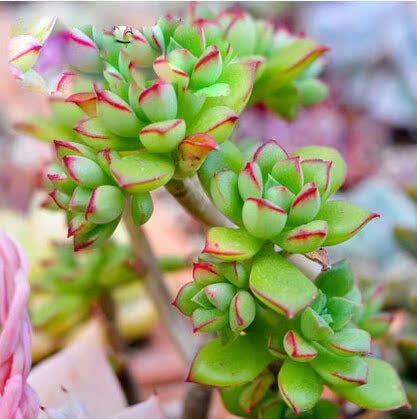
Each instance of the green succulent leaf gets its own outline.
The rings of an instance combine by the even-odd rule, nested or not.
[[[226,346],[222,345],[219,339],[213,340],[207,344],[199,351],[194,360],[190,371],[187,380],[193,382],[205,385],[224,387],[242,385],[252,380],[262,372],[272,359],[272,355],[268,353],[264,340],[258,337],[240,336],[233,342]]]
[[[352,290],[354,285],[354,281],[352,271],[347,261],[343,261],[333,264],[330,270],[321,272],[317,277],[315,281],[316,286],[324,292],[328,297],[337,296],[343,296]]]
[[[168,157],[146,153],[141,153],[137,155],[129,155],[116,160],[112,161],[110,165],[111,172],[120,187],[131,193],[141,193],[150,191],[166,184],[173,176],[175,168],[173,163]]]
[[[287,404],[297,415],[314,407],[317,402],[319,401],[323,388],[320,377],[315,372],[308,364],[299,363],[287,358],[281,368],[278,377],[278,383],[280,392]]]
[[[349,401],[365,409],[378,410],[390,410],[398,408],[408,403],[404,389],[398,376],[392,366],[382,360],[370,358],[368,360],[369,370],[367,383],[357,387],[334,387],[335,392]]]
[[[327,197],[331,196],[335,192],[342,186],[346,177],[347,167],[346,169],[346,164],[343,158],[337,150],[333,148],[321,146],[305,146],[296,150],[291,154],[294,156],[299,156],[302,161],[307,160],[323,160],[332,162],[330,170],[330,187]],[[306,173],[308,178],[312,175],[310,171]],[[318,187],[321,183],[317,183]]]
[[[209,230],[206,239],[206,244],[203,253],[205,253],[226,261],[245,260],[254,256],[260,249],[263,243],[261,240],[257,239],[250,235],[242,229],[234,229],[223,227],[214,227]]]
[[[310,364],[319,375],[328,383],[335,386],[351,387],[360,386],[367,383],[368,377],[368,360],[358,356],[354,357],[347,357],[337,355],[331,351],[326,349],[318,344],[316,344],[318,352],[318,356],[312,360]]]
[[[371,338],[368,332],[360,329],[353,328],[349,328],[336,333],[330,337],[329,341],[327,342],[327,346],[333,351],[339,355],[344,356],[349,356],[366,355],[370,353],[371,349]]]
[[[363,209],[347,201],[333,200],[323,204],[317,216],[318,219],[326,221],[328,225],[328,233],[324,245],[329,246],[341,243],[351,238],[358,232],[370,221],[375,218],[379,217],[379,215]]]
[[[298,269],[292,264],[277,253],[273,252],[268,252],[255,258],[250,276],[250,288],[257,298],[272,309],[289,318],[292,318],[312,302],[317,294],[317,290],[314,284]]]

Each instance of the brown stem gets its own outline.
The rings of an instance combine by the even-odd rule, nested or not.
[[[209,410],[213,389],[212,387],[206,387],[196,384],[189,384],[186,397],[184,403],[184,408],[183,410],[182,419],[203,419],[208,417]]]
[[[182,316],[172,305],[172,297],[167,288],[157,260],[144,231],[133,222],[130,210],[130,205],[127,205],[124,215],[124,220],[132,245],[132,249],[134,256],[140,260],[144,266],[144,281],[150,296],[157,309],[163,324],[172,341],[175,345],[184,359],[187,363],[191,362],[197,350],[196,341],[193,336],[190,328],[188,324]]]
[[[112,295],[108,292],[104,291],[101,296],[99,301],[99,305],[103,318],[103,322],[106,329],[106,334],[113,353],[117,360],[119,368],[118,375],[119,380],[129,405],[133,405],[139,402],[139,394],[137,385],[126,362],[123,358],[123,355],[126,348],[124,341],[120,335],[116,325],[115,310],[114,301]]]
[[[185,178],[187,179],[180,180],[172,179],[166,186],[166,188],[173,197],[195,218],[208,227],[217,226],[226,226],[230,227],[234,225],[214,207],[202,190],[201,187],[195,179]]]

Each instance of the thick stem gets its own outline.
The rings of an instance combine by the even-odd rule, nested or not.
[[[195,179],[187,178],[183,180],[171,180],[166,186],[166,188],[173,197],[195,218],[204,224],[209,227],[216,226],[226,226],[230,227],[234,225],[214,207],[202,190],[201,187]]]
[[[213,387],[206,387],[196,384],[189,384],[186,397],[184,403],[184,407],[182,417],[182,419],[202,419],[208,417],[209,410],[211,399],[213,392]]]
[[[142,228],[135,225],[131,216],[130,205],[127,205],[124,215],[124,220],[132,245],[132,250],[135,257],[139,259],[144,266],[144,281],[150,296],[157,309],[163,324],[171,339],[184,359],[187,363],[191,362],[197,350],[197,344],[192,334],[191,329],[184,318],[172,305],[172,297],[167,288],[158,262],[153,252],[145,233]]]
[[[120,335],[116,325],[114,300],[110,293],[104,291],[100,298],[99,302],[100,310],[103,316],[103,322],[106,329],[106,334],[110,345],[119,365],[118,377],[129,405],[133,405],[139,402],[139,394],[137,385],[126,362],[123,358],[123,355],[126,348],[124,341]]]

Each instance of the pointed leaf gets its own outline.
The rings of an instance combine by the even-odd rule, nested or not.
[[[174,306],[184,314],[190,317],[194,311],[200,306],[192,300],[192,299],[199,290],[198,289],[194,282],[189,282],[182,287],[178,292],[176,297],[172,304]]]
[[[241,217],[243,202],[240,196],[238,186],[238,176],[231,170],[222,170],[224,171],[216,172],[213,176],[210,185],[211,198],[216,206],[220,211],[234,222],[241,225]]]
[[[276,236],[281,232],[285,225],[287,220],[287,214],[283,209],[267,200],[266,199],[250,197],[251,198],[246,199],[242,211],[242,215],[243,223],[248,232],[254,236],[259,238],[270,239]]]
[[[229,306],[234,296],[236,291],[234,287],[229,283],[217,283],[206,286],[203,290],[208,300],[213,306],[222,311],[225,311]]]
[[[185,120],[180,119],[174,119],[150,124],[141,130],[139,136],[142,143],[150,152],[159,153],[166,153],[172,151],[177,148],[180,143],[184,138],[186,130]]]
[[[293,317],[313,301],[317,294],[317,290],[313,283],[299,270],[292,264],[275,252],[264,255],[261,255],[256,258],[253,264],[250,276],[250,287],[255,296],[261,300],[267,306],[289,318]]]
[[[319,353],[317,357],[312,360],[311,364],[315,371],[328,383],[335,386],[361,386],[367,382],[368,376],[368,363],[369,359],[365,359],[360,357],[344,357],[336,355],[333,352],[322,347],[318,347]]]
[[[299,193],[303,185],[304,181],[299,158],[290,158],[278,161],[272,169],[272,176],[280,183],[288,188],[292,193],[297,194]]]
[[[235,332],[239,332],[245,329],[250,326],[254,319],[256,314],[256,304],[254,299],[250,293],[244,290],[241,290],[235,295],[230,304],[229,315],[229,320],[230,328]]]
[[[260,249],[263,243],[262,241],[251,236],[243,230],[239,229],[234,229],[222,227],[214,227],[209,230],[206,239],[206,244],[203,252],[214,256],[224,260],[244,260],[249,259],[255,255]]]
[[[213,309],[197,308],[192,315],[193,333],[200,332],[209,333],[217,331],[223,328],[227,324],[228,318],[228,314],[221,311],[217,309]]]
[[[221,144],[229,138],[239,117],[229,108],[225,106],[214,106],[200,113],[188,130],[190,133],[199,132],[203,132],[208,134],[215,138],[218,144]]]
[[[261,145],[255,152],[252,160],[258,164],[263,174],[264,178],[270,173],[274,165],[279,161],[285,159],[289,157],[287,152],[281,147],[277,141],[273,140],[269,140]]]
[[[241,196],[244,200],[251,197],[262,198],[263,190],[263,184],[262,173],[259,167],[256,163],[248,162],[242,170],[239,175],[238,182],[239,191]]]
[[[332,265],[331,269],[321,272],[317,277],[315,281],[316,286],[322,290],[328,297],[337,296],[343,296],[352,290],[354,284],[354,280],[352,271],[347,261],[342,261]]]
[[[102,185],[94,189],[93,189],[86,209],[85,216],[86,220],[96,224],[107,224],[120,216],[124,209],[125,195],[118,187],[109,185]]]
[[[163,156],[146,153],[141,153],[138,155],[131,155],[120,158],[122,159],[113,160],[110,166],[112,175],[120,186],[130,193],[137,193],[148,192],[166,184],[173,176],[175,168],[170,158]]]
[[[210,284],[222,282],[224,281],[224,279],[216,265],[208,262],[201,261],[193,264],[193,277],[194,281],[198,287],[204,287]]]
[[[300,324],[302,333],[304,337],[310,340],[315,341],[320,341],[327,340],[333,333],[333,331],[324,319],[315,311],[309,306],[301,315],[301,320]]]
[[[145,124],[139,120],[131,107],[121,98],[116,94],[112,92],[100,89],[96,87],[97,103],[97,115],[104,126],[111,132],[123,137],[136,137],[141,129]]]
[[[223,68],[222,58],[218,48],[216,45],[211,45],[203,54],[196,63],[191,74],[190,87],[197,90],[202,88],[207,87],[215,83],[221,75]]]
[[[351,402],[365,409],[378,410],[389,410],[398,408],[407,404],[407,399],[400,380],[392,366],[381,360],[369,358],[368,362],[369,366],[368,383],[357,387],[339,387],[335,388],[336,393]]]
[[[371,220],[379,217],[379,215],[368,211],[346,201],[336,200],[329,201],[324,204],[317,215],[317,218],[328,222],[328,233],[324,245],[329,246],[343,242],[351,238],[365,226]]]
[[[219,339],[215,339],[204,346],[199,352],[195,358],[191,367],[187,380],[193,382],[205,385],[224,387],[227,386],[237,386],[249,382],[259,375],[271,361],[272,357],[267,351],[264,342],[258,337],[255,339],[247,335],[245,336],[240,336],[233,342],[227,346],[223,346]]]
[[[289,357],[298,362],[309,362],[317,356],[317,352],[315,348],[306,341],[301,335],[294,331],[290,329],[287,333],[284,338],[284,347]]]
[[[371,352],[371,338],[368,332],[360,329],[351,328],[343,330],[331,336],[327,344],[330,349],[339,355],[344,356],[349,356],[366,355]]]
[[[314,371],[309,365],[300,363],[287,359],[281,367],[278,377],[278,383],[280,392],[287,404],[297,415],[314,407],[319,400],[323,389],[320,379]]]
[[[234,261],[236,262],[225,262],[218,264],[218,268],[222,275],[230,282],[234,285],[239,288],[246,288],[248,284],[249,280],[249,274],[245,267],[241,263]]]
[[[311,252],[318,249],[324,243],[327,233],[327,224],[325,221],[317,220],[294,228],[290,230],[285,231],[273,240],[276,243],[284,250],[291,253],[298,253],[303,254]]]
[[[331,195],[341,187],[346,177],[346,164],[343,158],[337,150],[333,148],[320,146],[305,146],[296,150],[291,154],[294,156],[299,156],[303,160],[320,159],[333,162],[330,169],[330,187],[327,196]],[[307,170],[306,176],[310,177],[310,172]]]
[[[320,195],[318,190],[316,186],[313,182],[311,182],[304,185],[300,192],[294,199],[291,205],[288,219],[289,223],[297,225],[307,223],[315,218],[320,209]]]

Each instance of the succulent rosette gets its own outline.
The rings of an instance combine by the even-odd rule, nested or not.
[[[227,143],[207,159],[199,174],[202,184],[219,210],[236,224],[238,228],[214,227],[207,232],[205,248],[193,268],[193,280],[180,290],[173,304],[185,315],[190,316],[195,332],[217,332],[218,338],[204,346],[196,356],[188,376],[189,381],[224,388],[221,392],[224,403],[232,413],[245,417],[281,417],[289,408],[294,414],[322,408],[318,403],[325,385],[337,394],[361,407],[379,410],[393,409],[406,404],[406,398],[399,379],[390,365],[379,359],[371,358],[371,336],[379,337],[387,331],[391,316],[378,313],[382,301],[380,292],[368,293],[365,301],[346,262],[337,263],[329,270],[323,270],[313,281],[286,256],[291,253],[309,254],[324,246],[334,245],[349,239],[376,215],[344,201],[328,199],[341,187],[345,177],[345,165],[337,150],[321,147],[306,147],[296,150],[291,156],[272,139],[258,148],[248,163]],[[388,381],[392,390],[390,397],[382,393],[382,388]],[[329,415],[337,416],[333,405],[328,405]]]
[[[325,147],[308,146],[299,148],[290,156],[275,140],[270,140],[259,147],[253,154],[253,158],[236,171],[236,165],[229,166],[221,161],[223,151],[212,157],[200,173],[201,179],[217,208],[240,228],[239,234],[235,229],[215,228],[208,233],[205,253],[225,259],[243,260],[254,256],[265,242],[272,242],[288,253],[309,253],[323,246],[335,245],[351,238],[368,222],[378,215],[345,201],[329,199],[341,186],[345,178],[346,170],[344,161],[336,150]],[[241,255],[238,249],[227,249],[228,245],[223,238],[238,234],[244,236],[251,250],[242,250]]]
[[[283,28],[276,29],[270,20],[256,19],[241,9],[225,10],[216,15],[204,8],[198,6],[192,10],[191,17],[195,25],[205,29],[210,34],[210,38],[220,38],[230,45],[233,53],[245,60],[259,63],[250,103],[262,102],[272,111],[287,119],[295,119],[298,106],[310,106],[321,101],[327,97],[328,93],[326,85],[317,78],[321,71],[323,64],[318,58],[327,51],[326,47],[302,35],[298,36]]]
[[[195,332],[217,332],[219,337],[202,348],[194,360],[188,376],[189,381],[221,388],[223,403],[231,413],[244,417],[283,417],[308,411],[314,415],[316,411],[323,412],[324,417],[338,417],[338,409],[333,404],[320,401],[324,385],[358,406],[378,410],[393,409],[404,405],[407,399],[394,369],[382,360],[370,357],[372,349],[371,337],[381,337],[387,330],[391,316],[379,312],[382,301],[380,290],[362,295],[346,262],[340,262],[311,281],[295,266],[271,248],[264,248],[252,262],[224,262],[203,256],[194,264],[193,280],[181,289],[174,303],[181,312],[191,317]],[[384,389],[388,382],[390,387],[389,395]]]

